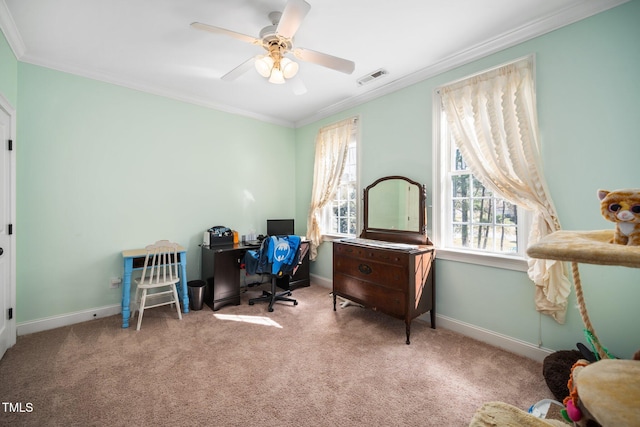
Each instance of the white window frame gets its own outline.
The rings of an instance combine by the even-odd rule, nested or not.
[[[333,215],[333,205],[336,197],[334,194],[334,200],[323,208],[321,223],[323,241],[329,241],[342,238],[357,237],[362,227],[361,219],[362,205],[362,199],[360,181],[360,157],[361,149],[360,126],[359,127],[360,117],[355,117],[356,125],[352,136],[352,140],[349,144],[350,150],[355,146],[355,175],[356,197],[356,230],[355,234],[343,234],[330,231],[331,223],[335,218]],[[345,169],[348,167],[345,163]]]
[[[524,209],[518,206],[518,242],[519,254],[504,254],[493,252],[454,247],[447,243],[451,240],[449,231],[452,217],[452,192],[450,175],[452,146],[452,140],[442,107],[442,103],[438,87],[433,93],[433,157],[434,161],[433,176],[433,205],[432,214],[433,232],[432,239],[437,248],[436,254],[437,258],[525,272],[529,269],[525,254],[531,221],[531,215]]]

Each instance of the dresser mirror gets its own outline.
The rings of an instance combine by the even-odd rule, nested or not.
[[[364,227],[360,237],[370,239],[413,244],[431,244],[426,234],[426,190],[424,185],[403,176],[386,176],[375,181],[364,190]]]

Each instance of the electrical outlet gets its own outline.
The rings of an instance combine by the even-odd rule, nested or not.
[[[112,277],[110,281],[110,288],[113,289],[119,288],[120,284],[122,283],[122,279],[118,277]]]

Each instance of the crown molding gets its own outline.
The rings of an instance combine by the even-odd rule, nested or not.
[[[363,93],[328,106],[305,118],[297,121],[290,121],[192,97],[160,87],[152,86],[146,84],[63,64],[40,60],[32,57],[26,52],[26,47],[4,0],[0,0],[0,27],[17,60],[28,63],[141,91],[156,95],[266,122],[286,127],[295,128],[304,126],[404,88],[489,55],[508,48],[628,2],[629,0],[595,0],[585,1],[501,35],[450,56],[433,65]]]
[[[433,65],[393,81],[362,94],[344,100],[317,111],[313,115],[295,122],[295,129],[307,125],[375,99],[394,92],[445,72],[524,42],[618,6],[631,0],[603,0],[585,2],[566,8],[561,11],[532,22],[450,56]]]
[[[24,43],[11,14],[4,0],[0,0],[0,28],[15,56],[19,61],[21,57],[23,57],[26,51]]]
[[[292,128],[294,125],[292,121],[284,120],[233,107],[227,105],[210,102],[206,100],[195,97],[186,96],[178,91],[172,91],[160,86],[148,85],[141,83],[138,81],[130,80],[104,73],[100,73],[82,68],[31,57],[29,54],[24,54],[20,60],[22,62],[70,74],[119,86],[138,91],[200,106],[236,115],[242,116],[277,125]]]
[[[194,97],[190,97],[176,91],[171,91],[164,88],[144,84],[137,81],[132,81],[115,76],[84,69],[68,65],[40,59],[32,57],[27,51],[24,43],[11,14],[4,0],[0,0],[0,28],[15,56],[18,61],[55,70],[136,90],[220,111],[286,127],[293,128],[295,124],[291,121],[284,120],[265,115],[212,102]]]

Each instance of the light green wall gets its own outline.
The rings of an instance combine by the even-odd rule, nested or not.
[[[640,56],[640,1],[635,1],[301,128],[293,130],[18,62],[4,39],[0,36],[0,92],[18,108],[17,169],[17,319],[19,323],[119,303],[119,290],[108,289],[109,278],[122,275],[120,250],[143,245],[158,238],[170,238],[188,246],[188,279],[198,277],[200,232],[211,225],[224,224],[245,233],[252,228],[264,232],[264,218],[296,216],[296,232],[304,234],[312,183],[315,134],[320,126],[353,115],[361,115],[361,182],[366,185],[382,175],[402,174],[427,185],[429,206],[432,202],[432,91],[437,86],[528,54],[536,53],[538,106],[544,168],[561,220],[565,229],[596,229],[613,227],[600,217],[595,191],[599,188],[638,187],[637,160],[640,156],[638,109]],[[540,329],[543,347],[554,349],[574,348],[577,341],[584,341],[573,294],[566,325],[562,326],[547,317],[540,318],[533,308],[533,286],[524,273],[437,260],[437,313],[537,345]],[[590,317],[603,343],[619,356],[627,357],[640,346],[639,269],[580,265]],[[176,178],[167,182],[167,195],[151,184],[146,172],[155,167],[169,167]],[[331,245],[323,244],[311,272],[331,280]],[[292,171],[295,175],[294,189],[275,186],[282,177],[291,182]],[[282,168],[264,168],[264,164],[287,165]],[[153,207],[165,205],[160,213]]]
[[[122,249],[142,247],[158,239],[169,239],[188,247],[187,267],[189,280],[199,278],[199,245],[206,227],[223,224],[246,234],[251,229],[265,233],[267,217],[292,217],[295,211],[295,200],[289,185],[294,170],[294,130],[27,64],[19,63],[19,95],[17,165],[17,321],[21,322],[114,304],[120,301],[120,289],[109,289],[110,277],[122,277]]]
[[[432,93],[437,86],[533,53],[536,57],[537,95],[544,171],[563,226],[567,229],[610,229],[614,226],[601,217],[596,192],[598,188],[616,189],[640,186],[640,175],[638,171],[640,123],[639,117],[640,81],[637,74],[640,67],[640,1],[636,0],[616,8],[424,81],[296,130],[298,164],[313,165],[314,138],[320,126],[357,113],[361,118],[361,180],[363,187],[383,175],[401,174],[426,184],[431,205],[432,181]],[[557,350],[575,348],[575,342],[585,342],[582,322],[575,307],[575,297],[572,293],[566,325],[560,325],[550,318],[536,313],[533,303],[534,287],[525,273],[442,260],[437,260],[437,313],[448,317],[537,345],[540,330],[543,347]],[[627,357],[640,348],[639,326],[640,270],[620,267],[579,265],[588,311],[596,331],[604,345],[620,357]],[[311,179],[305,168],[300,166],[298,170],[297,202],[298,218],[305,219],[310,199]],[[332,275],[331,246],[325,243],[320,246],[318,259],[312,266],[312,273],[330,279]]]
[[[17,77],[18,63],[14,55],[3,34],[0,31],[0,93],[11,103],[14,108],[17,108]]]

